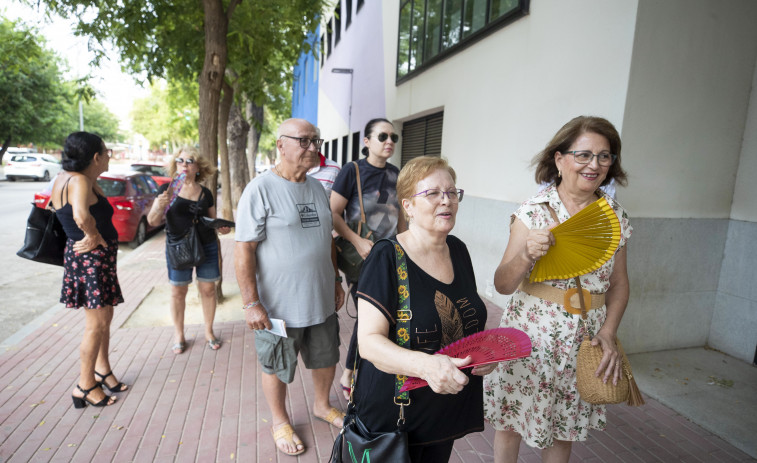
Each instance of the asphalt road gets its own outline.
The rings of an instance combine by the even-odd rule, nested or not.
[[[29,181],[7,182],[0,171],[0,346],[5,345],[4,341],[38,316],[56,306],[63,307],[59,303],[60,290],[63,271],[62,267],[38,263],[18,257],[16,253],[23,243],[27,219],[30,211],[34,193],[42,190],[46,183]],[[119,260],[132,251],[125,242],[119,246]]]

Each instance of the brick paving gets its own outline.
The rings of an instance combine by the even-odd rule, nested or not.
[[[162,235],[158,235],[136,250],[120,265],[119,275],[126,301],[117,307],[112,327],[111,361],[121,380],[131,385],[130,392],[119,394],[119,404],[103,408],[73,409],[70,395],[78,377],[78,348],[83,329],[83,314],[73,310],[60,310],[57,319],[46,322],[18,344],[0,355],[0,462],[180,461],[327,462],[337,429],[310,416],[312,381],[301,365],[288,391],[288,405],[294,428],[309,450],[295,459],[277,452],[270,434],[271,418],[263,397],[252,332],[241,322],[216,323],[216,333],[224,343],[219,351],[207,349],[201,325],[187,325],[188,350],[181,356],[172,354],[172,327],[119,328],[155,286],[166,281]],[[592,432],[588,441],[574,445],[571,462],[736,462],[757,461],[658,402],[647,397],[647,406],[632,408],[618,405],[608,407],[608,429],[604,432]],[[456,441],[451,462],[492,462],[493,431],[488,425],[485,431]],[[222,239],[225,279],[233,279],[233,239]],[[342,312],[340,323],[343,354],[351,333],[352,323]],[[539,452],[522,445],[519,462],[540,462]],[[332,404],[343,409],[347,406],[336,379],[331,394]],[[497,325],[502,309],[490,305],[489,326]],[[169,310],[165,306],[149,310]]]

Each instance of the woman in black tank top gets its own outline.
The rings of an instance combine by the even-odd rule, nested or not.
[[[85,308],[85,329],[80,349],[81,358],[79,383],[71,394],[75,408],[84,408],[87,404],[100,407],[114,404],[117,397],[106,395],[101,388],[107,387],[112,393],[125,392],[129,387],[118,381],[111,371],[108,353],[113,306],[124,301],[116,274],[117,233],[112,223],[113,210],[96,182],[99,175],[108,169],[110,153],[100,137],[86,132],[76,132],[69,135],[65,143],[63,155],[63,170],[55,181],[52,191],[51,200],[68,238],[64,257],[64,275],[60,301],[70,308]]]

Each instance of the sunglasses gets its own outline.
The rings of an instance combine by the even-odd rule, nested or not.
[[[378,141],[383,143],[388,139],[386,138],[391,138],[392,142],[397,143],[399,139],[399,135],[395,133],[389,134],[382,132],[377,135],[377,137]]]
[[[190,158],[186,159],[186,160],[182,158],[176,158],[175,160],[176,164],[182,164],[186,163],[188,165],[194,164],[195,162],[195,160]]]

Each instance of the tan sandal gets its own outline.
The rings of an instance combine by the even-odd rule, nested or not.
[[[345,413],[333,407],[332,407],[327,415],[322,417],[322,416],[313,415],[314,417],[331,425],[341,430],[341,426],[334,425],[334,420],[338,418],[345,418]]]
[[[290,456],[295,456],[304,453],[306,449],[304,445],[301,441],[298,444],[293,438],[295,431],[289,423],[284,423],[275,430],[272,426],[271,430],[275,444],[278,450],[283,453]],[[303,447],[292,453],[286,452],[279,447],[278,442],[281,438],[288,442],[296,447],[301,446]]]

